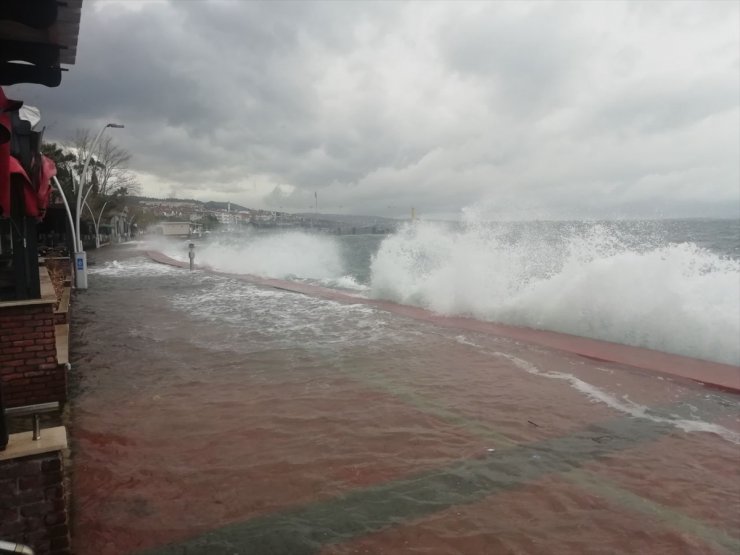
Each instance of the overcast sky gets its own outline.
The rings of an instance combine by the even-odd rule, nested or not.
[[[85,0],[76,62],[56,89],[25,85],[12,88],[9,94],[41,108],[50,140],[68,140],[79,127],[96,130],[107,121],[123,122],[126,129],[109,131],[133,154],[132,167],[139,173],[145,195],[234,201],[249,206],[298,211],[312,208],[316,191],[321,211],[406,217],[412,206],[424,217],[457,218],[463,209],[512,218],[736,216],[740,214],[740,16],[739,2],[470,3],[332,2],[259,3],[182,0],[150,2]]]

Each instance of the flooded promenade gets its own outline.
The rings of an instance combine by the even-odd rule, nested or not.
[[[427,553],[736,553],[740,548],[740,404],[737,395],[617,364],[595,361],[547,347],[413,319],[362,302],[344,303],[255,285],[227,276],[160,265],[146,257],[139,244],[98,250],[92,256],[89,290],[76,295],[71,353],[72,533],[76,554],[274,553],[278,554]]]

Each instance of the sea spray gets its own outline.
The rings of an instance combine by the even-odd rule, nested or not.
[[[467,315],[486,320],[573,334],[740,365],[740,262],[719,256],[692,243],[670,244],[653,235],[626,233],[606,224],[564,224],[558,227],[497,225],[469,222],[462,226],[418,222],[385,239],[371,262],[371,296],[424,307],[443,314]]]
[[[283,279],[296,278],[308,278],[318,280],[335,279],[344,275],[344,266],[340,249],[333,237],[297,232],[266,234],[252,234],[248,236],[222,236],[196,245],[196,263],[226,272],[244,274],[250,274]],[[164,252],[178,259],[183,259],[183,248],[179,245],[173,245]]]
[[[716,253],[691,241],[670,242],[662,222],[537,222],[494,224],[469,220],[462,224],[418,222],[382,239],[376,236],[335,237],[303,232],[255,232],[240,236],[217,235],[196,244],[196,263],[222,271],[303,280],[403,303],[424,307],[443,314],[460,315],[515,325],[563,332],[716,361],[740,365],[740,260]],[[186,262],[187,241],[161,240],[149,246]],[[691,227],[704,233],[707,243],[707,224]]]
[[[544,371],[528,361],[507,353],[495,352],[494,355],[511,361],[518,367],[529,373],[550,379],[563,381],[595,402],[602,403],[614,409],[634,417],[650,420],[657,423],[668,424],[687,432],[705,432],[715,434],[732,443],[740,445],[740,433],[720,425],[694,417],[686,419],[674,414],[662,416],[647,406],[634,402],[624,395],[621,399],[603,389],[586,382],[569,373],[553,371]],[[692,413],[697,412],[698,408],[689,405]]]

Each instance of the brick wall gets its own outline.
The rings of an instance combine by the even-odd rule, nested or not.
[[[9,306],[0,305],[0,375],[4,400],[7,407],[55,401],[64,402],[66,398],[66,368],[57,365],[54,329],[54,308],[52,303],[18,305],[12,302]]]
[[[71,553],[61,452],[54,452],[8,460],[0,461],[0,539],[29,545],[37,555],[65,555]]]

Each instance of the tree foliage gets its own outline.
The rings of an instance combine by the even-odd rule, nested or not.
[[[81,219],[88,219],[93,222],[97,235],[98,224],[105,219],[105,214],[125,207],[127,195],[138,193],[139,185],[134,175],[127,166],[132,157],[128,151],[116,145],[111,137],[105,136],[93,146],[94,135],[88,130],[79,130],[73,141],[66,144],[44,143],[41,149],[43,154],[55,162],[57,169],[57,178],[69,203],[72,213],[76,210],[77,189],[82,181],[85,162],[91,154],[83,196],[87,195],[86,204],[82,208]]]

